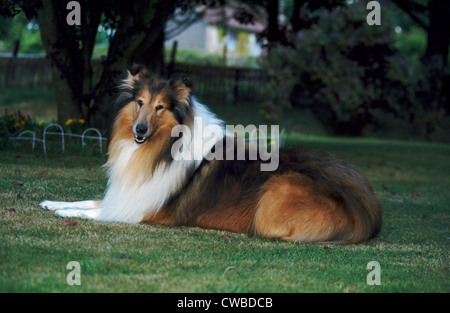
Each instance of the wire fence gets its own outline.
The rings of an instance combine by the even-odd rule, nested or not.
[[[99,152],[102,153],[102,142],[107,140],[107,138],[103,138],[99,130],[95,128],[89,128],[83,131],[82,135],[69,133],[64,132],[62,126],[58,124],[50,124],[44,128],[42,139],[36,138],[36,134],[32,131],[28,130],[23,131],[15,137],[9,137],[10,140],[32,140],[32,151],[34,151],[37,142],[42,143],[43,147],[44,154],[47,154],[47,143],[46,139],[47,135],[56,135],[61,136],[61,145],[63,154],[65,150],[65,136],[76,137],[81,138],[81,146],[83,149],[86,145],[85,139],[97,139],[99,144]],[[53,132],[48,131],[49,128],[53,128],[56,127],[60,130],[58,132],[52,131]],[[98,136],[89,136],[85,135],[89,132],[95,132]],[[31,134],[31,137],[26,137],[27,134]]]

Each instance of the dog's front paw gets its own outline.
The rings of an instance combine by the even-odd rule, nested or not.
[[[83,218],[87,217],[79,210],[75,209],[60,209],[54,211],[55,214],[60,216],[63,217],[79,217]]]
[[[65,202],[61,202],[45,200],[39,204],[40,207],[46,210],[54,211],[59,209],[63,209],[66,207],[66,203]]]

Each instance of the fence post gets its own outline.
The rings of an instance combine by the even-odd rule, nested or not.
[[[174,66],[176,58],[177,48],[178,43],[176,39],[173,43],[171,54],[171,57],[170,62],[167,69],[167,77],[170,78],[173,74],[174,70]]]
[[[58,124],[50,124],[44,129],[43,138],[43,142],[44,154],[46,154],[46,141],[45,137],[46,137],[47,130],[49,127],[53,127],[55,126],[59,128],[61,133],[62,141],[62,151],[64,154],[64,135],[65,135],[62,127]]]
[[[27,134],[32,134],[32,140],[33,138],[32,147],[32,152],[34,151],[36,138],[35,137],[35,133],[33,131],[29,130],[26,130],[22,132],[16,137],[18,138],[23,137],[21,136],[25,134],[29,133]],[[17,148],[17,144],[16,142],[16,146]]]
[[[100,143],[100,153],[102,153],[102,136],[98,129],[94,128],[88,128],[83,132],[81,136],[82,140],[82,148],[84,148],[86,144],[85,144],[84,140],[85,134],[89,131],[94,131],[98,134],[98,138]]]
[[[12,57],[10,58],[6,69],[5,82],[5,87],[7,88],[11,87],[10,83],[9,83],[13,78],[14,77],[15,65],[18,53],[20,46],[20,40],[16,40],[18,41],[15,41],[14,48],[12,53]]]
[[[238,100],[238,88],[240,72],[240,71],[241,70],[236,68],[235,73],[234,82],[233,99],[233,105],[236,105]]]

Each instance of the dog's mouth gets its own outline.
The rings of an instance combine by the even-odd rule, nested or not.
[[[138,144],[142,144],[148,141],[149,137],[145,137],[137,135],[134,136],[134,141]]]

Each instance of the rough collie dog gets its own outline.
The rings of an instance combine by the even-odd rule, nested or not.
[[[227,151],[237,146],[237,139],[233,137],[232,145],[222,144],[224,138],[212,134],[207,144],[201,147],[204,158],[178,159],[173,158],[173,146],[177,140],[181,140],[181,150],[195,152],[195,142],[208,124],[224,128],[222,121],[191,96],[191,83],[185,79],[164,80],[154,77],[145,67],[137,66],[131,70],[121,86],[122,92],[117,100],[121,108],[117,116],[108,150],[108,159],[105,165],[108,175],[108,184],[104,199],[99,201],[60,202],[44,201],[39,205],[62,216],[89,218],[100,221],[135,223],[155,223],[170,226],[189,226],[230,231],[271,238],[305,242],[357,243],[370,239],[379,233],[382,222],[382,211],[368,179],[352,166],[327,153],[300,149],[280,149],[277,156],[278,168],[273,171],[261,171],[260,165],[265,162],[259,158],[239,160],[227,158]],[[190,136],[173,136],[173,128],[182,124],[190,130]],[[207,158],[206,152],[223,154],[224,158]],[[201,125],[196,120],[201,117]]]

